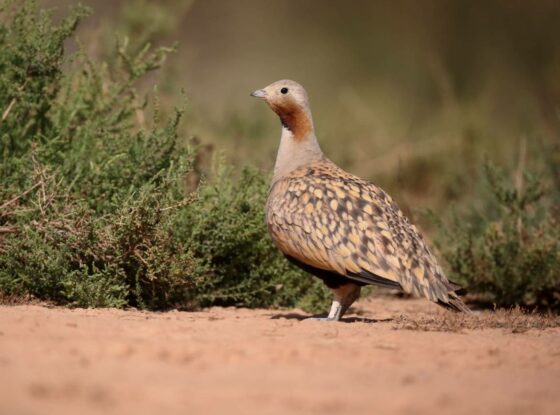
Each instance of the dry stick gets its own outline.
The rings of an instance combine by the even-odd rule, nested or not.
[[[45,175],[45,168],[42,166],[40,164],[36,157],[37,144],[34,142],[32,145],[32,149],[31,156],[34,167],[34,174],[40,178],[39,183],[41,186],[40,191],[38,195],[38,207],[41,213],[41,216],[44,216],[45,213],[43,207],[46,201],[45,181],[47,179]]]
[[[180,201],[172,205],[167,206],[163,208],[160,208],[161,213],[162,212],[182,207],[187,205],[195,200],[195,197],[190,197],[190,194],[189,197],[187,197]]]
[[[10,112],[16,101],[16,97],[14,97],[9,104],[5,111],[3,112],[2,117],[0,121],[0,123],[4,121],[6,119]]]
[[[37,187],[42,184],[42,181],[40,181],[33,185],[33,186],[14,198],[0,206],[0,211],[2,210],[11,204],[15,202],[27,194],[32,191]]]
[[[4,111],[0,120],[0,125],[8,116],[11,111],[17,100],[17,97],[13,97],[8,106]],[[18,93],[20,93],[26,85],[28,81],[28,79],[26,79],[22,85],[18,88]]]
[[[5,233],[15,233],[17,230],[16,226],[12,226],[8,225],[9,226],[0,226],[0,234]]]

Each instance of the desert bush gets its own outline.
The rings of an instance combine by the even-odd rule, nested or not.
[[[0,192],[0,291],[3,296],[29,296],[62,304],[86,307],[106,306],[117,307],[132,306],[149,309],[190,308],[215,304],[253,306],[311,306],[322,303],[326,293],[319,284],[287,264],[268,237],[264,221],[264,204],[268,185],[263,175],[249,168],[237,177],[224,167],[193,190],[186,184],[186,176],[192,169],[197,150],[178,135],[182,113],[181,109],[168,116],[160,114],[155,104],[152,116],[148,116],[147,99],[137,93],[137,83],[148,73],[160,67],[171,49],[129,48],[127,39],[120,40],[108,62],[95,63],[80,49],[73,55],[64,55],[64,46],[72,37],[77,24],[88,12],[78,7],[59,23],[53,23],[49,13],[38,9],[33,1],[16,2],[4,1],[1,6],[0,39],[0,170],[2,181]]]
[[[324,307],[330,296],[320,281],[296,269],[285,260],[271,244],[269,236],[262,230],[266,227],[263,207],[268,193],[268,184],[266,178],[253,169],[247,168],[243,170],[239,181],[233,184],[230,179],[232,172],[230,168],[218,168],[214,180],[200,188],[198,201],[190,206],[180,218],[179,228],[184,229],[180,237],[185,238],[193,249],[193,255],[201,260],[200,266],[194,271],[199,281],[197,299],[204,305],[287,306],[297,306],[312,310]]]
[[[484,166],[484,175],[489,197],[485,206],[475,212],[467,219],[456,215],[449,221],[438,221],[440,231],[438,245],[450,267],[450,278],[464,283],[475,298],[484,303],[508,307],[515,305],[534,308],[560,309],[560,224],[557,211],[555,189],[544,185],[546,179],[518,169],[513,180],[501,169],[488,162]]]

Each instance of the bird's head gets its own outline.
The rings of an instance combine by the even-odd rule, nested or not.
[[[307,94],[305,90],[301,85],[294,81],[288,80],[280,80],[269,85],[264,88],[252,92],[251,96],[263,99],[279,117],[282,123],[283,127],[291,131],[295,140],[300,140],[306,138],[309,134],[313,132],[313,124]]]

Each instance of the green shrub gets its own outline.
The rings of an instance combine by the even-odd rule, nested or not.
[[[59,24],[53,24],[48,12],[38,11],[34,1],[19,3],[3,1],[0,28],[0,103],[5,104],[0,121],[0,172],[2,176],[0,199],[0,296],[31,296],[61,304],[86,307],[117,307],[132,306],[150,309],[185,308],[214,305],[273,306],[323,306],[325,291],[318,282],[289,266],[268,237],[264,220],[264,207],[268,185],[261,173],[247,168],[238,179],[223,168],[193,191],[186,181],[197,152],[177,134],[182,113],[179,109],[169,117],[161,116],[156,108],[152,117],[147,116],[147,99],[139,96],[135,85],[145,74],[160,67],[170,49],[135,48],[131,54],[126,40],[120,41],[109,63],[93,63],[81,50],[67,59],[63,52],[65,43],[86,11],[79,7]]]
[[[483,302],[506,307],[517,305],[534,308],[560,309],[560,224],[554,204],[554,189],[545,190],[542,179],[528,173],[518,174],[514,184],[503,172],[488,162],[485,166],[484,174],[491,197],[482,214],[474,214],[470,220],[461,219],[456,215],[450,223],[439,222],[441,232],[438,244],[451,269],[450,278],[464,283],[470,293]]]
[[[266,230],[264,211],[268,189],[268,184],[263,176],[251,169],[243,170],[240,180],[232,184],[230,169],[221,168],[217,170],[215,180],[200,188],[199,201],[185,210],[178,228],[183,230],[180,235],[193,249],[193,256],[202,259],[201,264],[195,271],[201,282],[198,287],[198,298],[202,305],[218,304],[222,305],[267,306],[297,306],[314,310],[326,305],[328,294],[320,281],[296,269],[283,258],[272,244]]]

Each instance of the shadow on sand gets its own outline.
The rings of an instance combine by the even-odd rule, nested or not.
[[[272,319],[280,319],[295,320],[302,321],[311,318],[322,318],[326,317],[326,314],[318,314],[310,316],[310,315],[291,312],[286,313],[279,313],[275,314],[270,317]],[[342,318],[340,322],[347,323],[371,323],[369,324],[377,323],[390,322],[394,320],[392,318],[382,319],[373,319],[362,317],[346,317]]]

